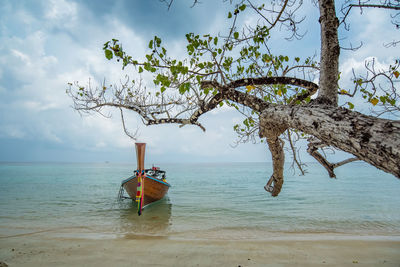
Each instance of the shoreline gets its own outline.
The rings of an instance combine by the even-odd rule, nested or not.
[[[128,233],[111,231],[103,231],[86,226],[81,226],[45,228],[19,228],[0,226],[0,241],[13,238],[37,237],[48,238],[70,238],[99,240],[128,239],[161,239],[186,241],[184,240],[203,241],[207,240],[214,241],[240,241],[244,240],[249,241],[316,241],[342,240],[365,241],[396,241],[400,242],[400,232],[335,232],[313,231],[272,231],[256,229],[242,229],[220,228],[174,231],[148,232],[132,232]]]
[[[287,234],[268,240],[248,240],[196,239],[188,238],[182,239],[177,236],[166,237],[162,236],[130,235],[114,238],[102,237],[95,238],[82,232],[80,237],[67,236],[72,233],[59,231],[50,233],[43,233],[14,237],[4,237],[0,239],[0,261],[4,262],[10,266],[101,266],[229,266],[291,266],[353,266],[357,264],[364,266],[400,266],[400,236],[370,236],[326,234]]]

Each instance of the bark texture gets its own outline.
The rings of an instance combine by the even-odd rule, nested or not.
[[[288,128],[296,129],[314,136],[320,140],[325,144],[339,149],[352,154],[361,160],[363,160],[384,171],[393,174],[400,179],[400,122],[373,117],[369,116],[342,108],[327,106],[273,106],[265,109],[260,117],[260,135],[267,137],[267,130],[272,123],[279,124]]]
[[[147,125],[171,123],[177,123],[182,126],[188,124],[196,125],[205,130],[198,120],[205,113],[216,108],[224,101],[234,102],[248,108],[255,114],[259,114],[259,129],[260,137],[266,137],[273,161],[273,173],[265,188],[275,196],[280,193],[283,182],[284,155],[283,142],[280,136],[288,129],[296,129],[316,138],[317,144],[310,141],[308,152],[326,168],[331,177],[335,177],[334,168],[355,160],[363,160],[382,170],[400,178],[400,121],[387,120],[365,115],[346,109],[337,107],[338,103],[339,56],[340,50],[338,35],[339,22],[335,11],[335,0],[318,0],[320,15],[321,42],[319,84],[294,77],[286,77],[287,72],[280,77],[250,77],[226,81],[221,65],[225,51],[220,61],[215,60],[215,68],[212,72],[201,73],[194,69],[185,74],[181,73],[177,81],[172,69],[175,65],[160,66],[152,61],[145,63],[154,65],[163,76],[164,70],[170,68],[170,84],[172,89],[180,89],[180,81],[191,81],[194,75],[203,75],[204,79],[196,81],[200,87],[181,98],[167,95],[160,98],[146,98],[147,91],[139,86],[133,95],[128,86],[114,92],[114,99],[108,100],[104,89],[94,90],[81,87],[74,94],[70,89],[69,93],[73,100],[75,109],[84,112],[101,112],[102,108],[107,106],[127,109],[138,113]],[[292,96],[284,106],[280,101],[269,102],[254,90],[245,90],[248,85],[261,90],[267,85],[284,85],[302,88],[301,93]],[[328,162],[316,149],[326,146],[331,146],[354,155],[356,157],[334,164]],[[215,95],[202,95],[202,90],[216,88]],[[319,96],[306,106],[306,100],[317,92]],[[290,12],[285,10],[287,1],[280,12]],[[132,62],[135,66],[146,64]],[[116,49],[115,40],[114,45],[108,49]],[[225,77],[236,77],[230,74]],[[128,92],[123,91],[128,87]]]
[[[285,160],[283,146],[284,148],[284,142],[279,137],[286,129],[279,125],[274,126],[276,127],[269,127],[265,129],[264,133],[267,139],[267,143],[272,156],[273,162],[273,173],[265,188],[267,191],[271,192],[271,196],[278,196],[281,190],[283,184],[284,178],[283,174],[284,168],[284,162]]]
[[[319,18],[321,33],[321,57],[320,66],[319,89],[317,102],[337,106],[338,100],[338,89],[339,67],[339,59],[340,49],[337,30],[339,25],[339,19],[336,17],[334,0],[319,0],[320,20]]]

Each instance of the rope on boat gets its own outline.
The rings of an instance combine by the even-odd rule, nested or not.
[[[130,197],[125,197],[124,194],[124,189],[122,185],[121,185],[118,193],[117,200],[118,202],[122,202],[124,199],[128,199]]]
[[[138,215],[140,216],[142,212],[144,195],[144,182],[145,172],[143,171],[139,172],[139,171],[136,172],[137,180],[137,189],[136,202],[138,202]]]

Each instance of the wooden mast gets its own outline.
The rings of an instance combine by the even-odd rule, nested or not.
[[[138,215],[141,215],[143,207],[151,203],[159,200],[163,198],[169,189],[170,185],[161,178],[157,176],[148,176],[145,172],[144,164],[145,158],[145,151],[146,143],[135,143],[136,154],[137,158],[137,168],[135,171],[133,176],[123,181],[122,185],[132,200],[136,201],[138,205]]]
[[[144,170],[144,166],[145,152],[146,143],[135,143],[136,147],[137,165],[137,170],[141,172],[142,171]]]

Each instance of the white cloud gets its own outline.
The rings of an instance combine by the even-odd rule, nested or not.
[[[122,73],[120,64],[105,59],[102,49],[103,43],[113,38],[119,38],[128,54],[141,58],[146,53],[148,39],[138,34],[139,30],[129,27],[114,14],[110,13],[99,18],[80,3],[66,0],[50,0],[45,2],[46,9],[44,19],[21,7],[13,13],[14,17],[5,17],[0,20],[2,32],[8,33],[0,36],[0,78],[2,82],[0,88],[0,137],[7,138],[43,140],[51,144],[65,145],[76,150],[113,151],[133,151],[133,143],[123,132],[118,112],[112,110],[113,117],[108,119],[98,115],[80,117],[70,106],[72,103],[65,93],[67,83],[77,81],[86,84],[90,78],[94,86],[106,79],[106,83],[116,83],[127,74],[135,78],[131,67]],[[236,123],[240,123],[244,119],[230,108],[224,106],[205,115],[200,121],[208,128],[205,133],[197,127],[193,126],[164,125],[148,127],[143,126],[137,115],[126,113],[127,125],[130,131],[135,131],[139,125],[139,141],[146,141],[153,157],[167,161],[173,161],[177,158],[211,161],[242,160],[264,161],[269,155],[264,145],[254,146],[250,144],[242,145],[235,149],[229,147],[237,139],[231,127]],[[342,57],[342,72],[344,77],[349,77],[352,67],[358,69],[362,67],[367,56],[375,56],[384,67],[389,63],[387,54],[373,48],[383,37],[388,37],[388,31],[380,29],[382,20],[378,19],[374,23],[366,21],[366,27],[354,38],[365,39],[371,38],[371,31],[377,34],[371,46],[364,46],[358,54]],[[220,33],[226,23],[226,10],[212,18],[204,27],[204,32]],[[171,55],[183,59],[186,42],[184,38],[172,40],[166,45]],[[22,31],[15,31],[11,28],[17,20]],[[143,77],[151,88],[153,82],[148,75]],[[287,53],[299,53],[295,48]]]
[[[12,54],[17,58],[19,59],[23,62],[28,65],[31,65],[30,57],[25,54],[17,50],[13,49],[11,49]]]
[[[72,103],[65,93],[68,82],[78,81],[86,84],[90,78],[94,86],[106,76],[108,84],[118,82],[125,73],[130,73],[133,69],[128,67],[126,72],[122,72],[120,64],[106,60],[101,48],[104,42],[113,38],[119,38],[129,54],[141,57],[145,54],[148,40],[138,34],[115,17],[105,17],[101,26],[90,20],[91,16],[79,17],[81,6],[72,2],[62,1],[50,1],[44,21],[34,17],[28,18],[32,24],[26,33],[0,37],[0,49],[5,52],[0,54],[0,64],[7,67],[8,78],[12,83],[5,83],[2,93],[8,97],[8,101],[2,100],[1,112],[5,115],[0,122],[1,137],[44,141],[50,144],[61,144],[76,150],[105,151],[133,151],[133,143],[123,132],[118,112],[110,111],[113,116],[110,120],[97,114],[81,117],[70,107]],[[139,140],[147,142],[153,156],[166,161],[173,161],[178,158],[189,160],[193,157],[207,161],[222,160],[225,156],[232,160],[240,153],[229,146],[235,139],[231,124],[231,114],[230,108],[224,107],[212,112],[202,119],[207,128],[206,134],[196,126],[187,126],[180,128],[176,125],[165,125],[144,127],[137,115],[126,113],[127,125],[130,131],[135,131],[139,125]],[[182,47],[186,46],[184,38],[169,43],[171,56],[182,57]],[[148,85],[152,86],[152,81],[146,76],[142,77],[149,80]],[[62,30],[54,32],[54,26]],[[22,10],[20,14],[27,13]]]
[[[55,19],[63,19],[68,18],[75,17],[77,13],[77,10],[76,3],[63,0],[51,0],[46,4],[49,7],[46,12],[45,16],[46,18]]]
[[[47,8],[46,10],[45,17],[48,21],[47,22],[53,27],[61,27],[64,29],[73,30],[77,26],[78,20],[77,16],[78,14],[77,5],[75,2],[63,0],[49,0],[46,4]]]
[[[374,60],[374,68],[377,72],[381,70],[387,70],[390,65],[394,63],[396,57],[398,56],[397,49],[392,47],[387,48],[383,45],[393,40],[393,27],[389,13],[385,10],[373,9],[364,9],[361,15],[358,9],[354,9],[348,18],[348,22],[350,26],[350,31],[341,31],[341,37],[346,37],[341,42],[341,46],[345,47],[351,44],[355,46],[362,42],[362,46],[358,49],[354,51],[341,50],[340,65],[341,78],[339,82],[341,87],[352,92],[355,86],[352,81],[353,77],[353,70],[356,75],[367,77],[366,63],[371,67]],[[371,106],[358,94],[355,98],[351,98],[344,96],[340,97],[341,103],[349,101],[356,105],[356,110],[365,113],[370,113]],[[370,73],[368,77],[372,77]]]

